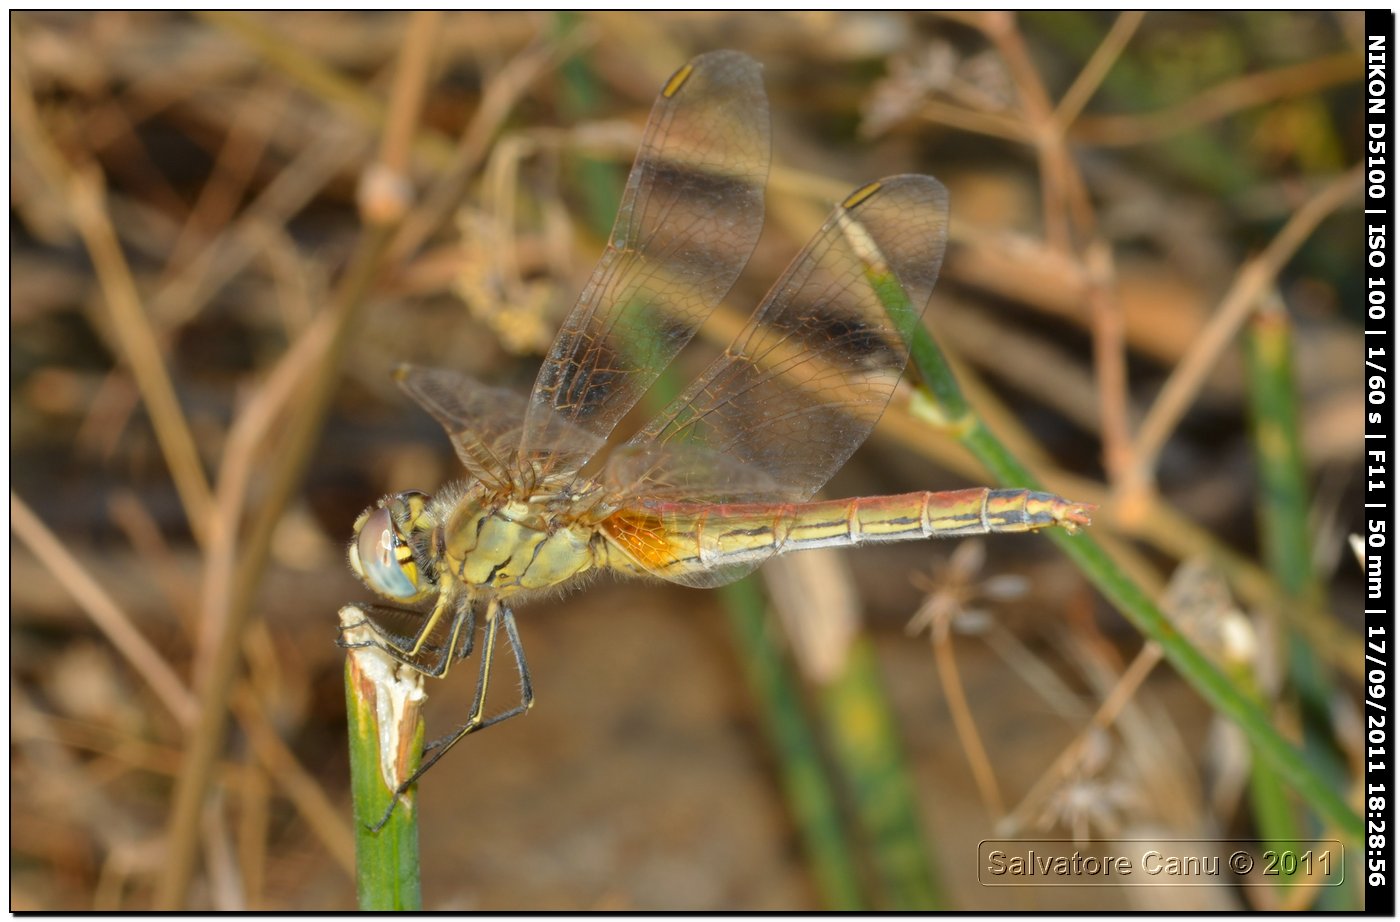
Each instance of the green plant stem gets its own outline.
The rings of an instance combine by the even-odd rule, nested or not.
[[[383,828],[373,829],[393,803],[393,789],[386,782],[382,768],[383,735],[381,729],[377,700],[389,690],[376,686],[357,665],[355,653],[346,658],[345,681],[348,722],[352,797],[356,835],[356,875],[358,904],[361,911],[420,911],[422,907],[419,849],[418,812],[408,795],[394,809]],[[404,751],[408,758],[401,771],[405,777],[416,770],[424,736],[424,720],[415,714]]]
[[[1253,420],[1252,435],[1259,474],[1258,495],[1260,538],[1271,573],[1284,593],[1297,599],[1312,566],[1305,532],[1306,492],[1302,474],[1291,375],[1291,363],[1286,342],[1280,341],[1276,322],[1261,326],[1262,314],[1254,314],[1245,340]],[[1272,767],[1256,757],[1251,767],[1251,803],[1259,832],[1274,844],[1297,840],[1300,828],[1288,798]],[[1304,646],[1289,658],[1292,664],[1316,674],[1316,660]],[[1286,651],[1299,645],[1299,637],[1291,629],[1280,639]],[[1267,707],[1269,702],[1260,692],[1261,705]]]
[[[1125,576],[1091,534],[1071,535],[1053,529],[1048,535],[1141,634],[1159,644],[1178,673],[1219,712],[1238,724],[1255,748],[1314,809],[1344,835],[1356,841],[1362,837],[1362,820],[1313,766],[1278,734],[1265,715],[1174,627],[1145,592]],[[911,355],[913,363],[937,402],[950,430],[1002,485],[1032,489],[1039,487],[1033,477],[975,417],[952,376],[944,357],[922,326],[915,331]]]
[[[1293,369],[1291,325],[1283,312],[1268,309],[1256,315],[1247,332],[1246,353],[1250,384],[1252,431],[1259,474],[1259,533],[1265,561],[1284,594],[1309,612],[1321,608],[1323,589],[1314,566],[1308,520],[1308,490]],[[1330,693],[1325,675],[1311,649],[1295,634],[1290,645],[1290,671],[1305,705],[1326,726],[1332,722],[1326,716]]]
[[[935,864],[924,840],[918,803],[910,778],[894,714],[880,678],[879,667],[872,642],[862,633],[853,640],[840,673],[821,689],[820,707],[835,762],[852,796],[856,821],[870,845],[872,864],[883,895],[883,908],[900,911],[940,909],[947,905],[933,873]]]
[[[1276,298],[1268,298],[1250,320],[1245,339],[1253,441],[1258,474],[1259,535],[1263,556],[1282,597],[1279,604],[1297,606],[1307,616],[1322,611],[1324,590],[1314,565],[1308,520],[1308,491],[1294,371],[1292,324]],[[1329,703],[1332,696],[1327,673],[1310,644],[1291,621],[1283,621],[1287,673],[1301,711],[1305,753],[1336,783],[1345,784],[1346,769],[1331,741]],[[1297,841],[1302,834],[1288,798],[1268,776],[1273,773],[1256,758],[1251,781],[1255,817],[1263,837],[1275,842]],[[1356,908],[1345,903],[1348,893],[1319,894],[1319,908]]]
[[[838,802],[817,741],[802,704],[799,681],[781,646],[776,642],[762,593],[750,577],[720,589],[745,675],[762,714],[764,726],[777,757],[778,770],[788,807],[797,825],[809,867],[827,909],[851,911],[865,908],[855,856],[851,853]]]

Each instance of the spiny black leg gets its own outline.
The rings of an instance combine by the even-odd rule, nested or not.
[[[460,602],[461,609],[460,613],[464,615],[464,634],[453,661],[459,661],[468,658],[473,651],[476,622],[476,600],[469,595],[464,594]]]
[[[398,786],[384,815],[370,830],[377,833],[388,821],[400,799],[450,748],[480,725],[499,620],[493,602],[487,613],[485,637],[483,642],[477,686],[468,722],[436,746],[425,749],[426,758],[412,775]]]
[[[512,611],[502,603],[499,608],[499,619],[505,628],[507,638],[510,643],[521,684],[521,703],[506,711],[462,728],[452,737],[447,745],[451,745],[468,733],[476,732],[522,714],[532,707],[534,699],[532,685]],[[434,761],[442,754],[435,754]]]
[[[457,603],[453,607],[441,606],[426,614],[417,610],[375,605],[357,605],[365,616],[361,621],[343,627],[337,645],[347,649],[370,647],[377,648],[399,663],[430,677],[441,678],[460,656],[463,647],[470,649],[470,640],[475,628],[475,613],[471,605]],[[450,618],[439,642],[431,642],[424,632],[432,630],[432,622]],[[359,627],[366,631],[365,640],[347,641],[344,636],[346,631]],[[409,619],[424,623],[410,626],[413,633],[395,632],[397,624]],[[417,646],[417,653],[411,652]]]
[[[342,648],[379,647],[394,656],[399,662],[436,677],[445,674],[446,666],[439,667],[435,670],[423,668],[419,665],[427,639],[449,611],[446,598],[441,597],[428,613],[412,608],[377,605],[355,605],[365,617],[351,625],[341,625],[338,643]],[[346,631],[365,626],[378,637],[379,641],[347,642],[343,639]],[[420,622],[409,634],[404,633],[387,623],[376,620],[375,612],[400,622],[410,619]],[[443,651],[443,659],[450,666],[452,639],[460,627],[460,608],[451,615],[448,649]]]
[[[468,722],[452,734],[425,748],[426,759],[414,773],[396,789],[390,805],[379,822],[369,828],[375,833],[386,824],[399,800],[446,752],[468,735],[521,714],[533,706],[533,690],[522,646],[512,612],[505,604],[493,600],[489,603],[477,688]],[[483,718],[485,701],[498,628],[503,622],[521,682],[521,703],[513,708],[489,718]]]
[[[485,640],[483,644],[477,687],[469,721],[441,743],[425,748],[424,754],[428,756],[414,773],[395,790],[389,806],[379,821],[370,827],[370,831],[377,833],[388,821],[400,799],[450,748],[480,725],[495,638],[498,622],[494,611],[488,610]]]
[[[469,657],[473,649],[476,621],[476,604],[481,600],[464,597],[459,610],[459,616],[464,622],[461,627],[461,633],[455,643],[457,650],[452,662],[464,660]],[[425,755],[451,742],[457,737],[455,732],[426,743],[423,750]],[[482,696],[482,679],[480,674],[478,678],[477,696]],[[474,698],[473,713],[480,703],[480,697]],[[487,657],[483,656],[483,667]],[[487,602],[488,606],[495,603]]]
[[[521,706],[511,713],[509,717],[532,707],[534,698],[531,679],[512,610],[504,604],[501,607],[501,615],[512,650],[521,684]],[[506,719],[504,715],[494,721]]]

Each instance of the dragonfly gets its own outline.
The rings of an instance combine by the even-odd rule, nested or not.
[[[422,765],[397,790],[394,802],[463,737],[530,710],[535,698],[513,611],[514,605],[605,572],[662,579],[692,587],[715,587],[745,576],[773,555],[801,549],[1060,527],[1072,532],[1089,524],[1092,507],[1041,491],[987,488],[817,501],[812,498],[868,436],[895,391],[943,259],[948,231],[948,193],[937,179],[900,174],[861,186],[841,202],[768,293],[727,349],[653,420],[623,442],[614,432],[728,293],[759,240],[770,151],[768,104],[758,63],[740,52],[718,51],[697,56],[665,82],[653,107],[606,249],[543,362],[529,398],[447,371],[402,364],[394,373],[399,386],[444,427],[468,475],[431,495],[413,490],[388,495],[358,517],[348,552],[350,567],[382,601],[359,607],[373,639],[343,645],[374,645],[411,670],[439,678],[472,654],[479,625],[482,638],[475,695],[465,724],[426,748]],[[513,655],[522,695],[518,704],[488,717],[485,702],[495,654],[503,639]]]

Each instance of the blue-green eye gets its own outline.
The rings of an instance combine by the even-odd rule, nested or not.
[[[358,534],[357,547],[361,575],[370,588],[388,598],[405,599],[415,596],[419,591],[416,585],[417,567],[407,549],[399,540],[389,509],[381,507],[368,514]]]

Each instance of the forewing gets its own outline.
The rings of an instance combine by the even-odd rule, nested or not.
[[[758,64],[743,54],[723,50],[696,57],[668,81],[655,104],[605,252],[556,339],[540,371],[525,418],[521,453],[550,467],[578,468],[589,459],[556,445],[560,424],[592,434],[600,446],[730,289],[756,244],[763,220],[763,192],[770,152],[768,107]]]
[[[458,373],[404,364],[395,369],[395,378],[400,387],[441,424],[446,431],[458,456],[473,477],[494,487],[505,487],[518,475],[516,452],[527,402],[520,394],[506,389],[490,387]]]

